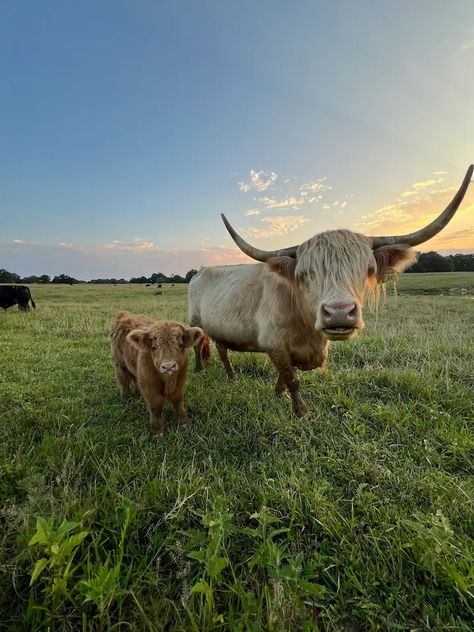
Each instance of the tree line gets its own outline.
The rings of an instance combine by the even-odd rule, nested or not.
[[[171,283],[175,284],[184,283],[189,283],[193,276],[197,274],[199,270],[193,269],[190,270],[183,276],[176,274],[168,276],[160,272],[154,273],[149,277],[143,276],[137,277],[133,277],[129,280],[122,278],[118,279],[114,278],[103,278],[93,279],[87,282],[75,278],[65,274],[56,275],[52,278],[47,274],[39,276],[35,275],[21,277],[19,274],[0,268],[0,283],[45,284],[53,283],[54,284],[67,284],[72,285],[80,283],[103,284],[126,284],[130,283],[137,284],[154,284]]]
[[[409,273],[469,271],[474,271],[474,254],[457,254],[444,256],[434,251],[423,253],[418,253],[418,258],[416,263],[405,271]],[[176,284],[189,283],[193,276],[199,272],[195,269],[191,269],[183,276],[176,274],[168,276],[160,272],[148,276],[133,277],[129,279],[103,278],[92,279],[88,283],[95,284],[154,284],[171,283]],[[34,275],[22,277],[15,273],[0,268],[0,283],[44,284],[49,283],[68,284],[87,283],[64,274],[57,275],[52,278],[48,275],[38,276]]]

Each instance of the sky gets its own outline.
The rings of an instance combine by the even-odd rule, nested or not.
[[[68,273],[81,279],[179,273],[204,265],[248,262],[247,258],[236,249],[219,217],[221,212],[256,246],[269,249],[300,243],[324,229],[347,228],[368,234],[400,234],[423,226],[447,205],[474,157],[474,1],[404,0],[389,3],[376,0],[210,1],[106,0],[71,3],[60,0],[1,0],[0,13],[0,266],[23,275]],[[443,252],[474,252],[474,188],[472,184],[460,211],[447,228],[421,248]]]

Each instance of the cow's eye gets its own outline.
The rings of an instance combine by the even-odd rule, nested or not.
[[[375,270],[374,266],[370,265],[368,269],[368,276],[373,276],[375,274]]]
[[[180,349],[184,349],[185,346],[183,342],[182,341],[179,345],[179,347]]]

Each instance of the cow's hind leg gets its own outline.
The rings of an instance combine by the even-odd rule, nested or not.
[[[115,368],[117,380],[120,386],[121,392],[122,401],[126,401],[129,395],[130,383],[134,380],[134,376],[122,365],[116,363]]]
[[[216,343],[217,350],[220,357],[224,365],[227,375],[231,379],[235,379],[235,371],[230,360],[228,352],[228,348],[222,344]]]
[[[304,401],[301,396],[299,390],[299,380],[288,356],[285,352],[276,351],[269,354],[270,358],[275,366],[279,374],[277,385],[281,385],[281,379],[286,385],[290,394],[292,405],[292,412],[298,417],[305,417],[309,415],[309,412]]]

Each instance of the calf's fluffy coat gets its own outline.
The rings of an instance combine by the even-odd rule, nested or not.
[[[110,338],[117,379],[121,388],[123,399],[127,397],[131,381],[135,381],[144,398],[149,411],[151,429],[162,436],[164,427],[162,414],[165,402],[172,403],[182,424],[188,421],[184,403],[184,392],[188,360],[186,348],[197,346],[201,350],[209,344],[201,328],[185,326],[175,321],[153,321],[145,316],[132,314],[124,311],[117,314],[111,328]]]

